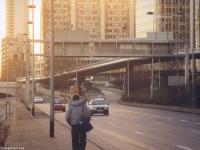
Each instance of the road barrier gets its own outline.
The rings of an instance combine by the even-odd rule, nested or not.
[[[11,102],[10,101],[6,101],[5,104],[5,106],[6,110],[5,108],[6,112],[6,120],[11,114]]]

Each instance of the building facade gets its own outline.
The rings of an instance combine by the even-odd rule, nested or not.
[[[12,0],[7,0],[6,3],[6,24],[7,22],[6,28],[7,26],[6,31],[6,35],[10,37],[13,37],[14,35],[14,1]]]
[[[73,0],[63,1],[55,0],[54,3],[55,28],[55,32],[58,31],[65,31],[76,30],[87,31],[89,35],[91,40],[100,39],[112,39],[124,37],[134,37],[134,0]],[[43,26],[43,30],[42,34],[44,39],[50,37],[50,1],[43,1],[42,8],[43,21],[42,22]]]
[[[26,38],[23,36],[25,35],[19,35],[15,38],[5,37],[2,41],[2,59],[1,66],[2,72],[1,76],[2,80],[15,81],[16,81],[16,78],[24,76],[25,66],[24,68],[25,61],[24,63],[25,56],[24,56],[26,45]]]
[[[14,37],[18,35],[19,34],[25,34],[27,30],[27,11],[27,0],[6,0],[6,36],[9,37]]]
[[[6,0],[6,36],[2,39],[1,48],[2,46],[1,53],[1,60],[2,58],[1,67],[1,75],[2,80],[7,80],[7,77],[9,81],[15,81],[17,77],[20,77],[24,75],[24,55],[26,42],[25,40],[25,36],[27,36],[28,18],[27,14],[28,6],[28,1],[26,0]]]
[[[138,38],[142,37],[146,37],[148,32],[165,32],[171,34],[172,34],[172,39],[177,39],[184,40],[188,41],[189,37],[189,13],[190,1],[186,0],[136,0],[136,37]]]
[[[195,48],[198,48],[199,50],[200,46],[200,0],[195,0]]]

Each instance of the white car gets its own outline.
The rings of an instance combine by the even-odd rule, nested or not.
[[[37,95],[34,99],[34,102],[37,103],[44,103],[44,99],[42,97],[38,96]]]
[[[104,98],[93,98],[95,99],[91,99],[88,104],[88,107],[91,113],[91,115],[95,114],[99,114],[100,113],[108,116],[109,114],[109,105]]]

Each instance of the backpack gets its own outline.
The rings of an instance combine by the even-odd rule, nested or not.
[[[92,124],[91,124],[89,119],[85,114],[85,103],[82,107],[82,115],[79,121],[78,120],[78,124],[82,132],[88,132],[92,130],[93,128]]]

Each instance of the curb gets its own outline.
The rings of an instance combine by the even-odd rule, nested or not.
[[[105,89],[114,91],[124,93],[124,91],[122,90],[111,88],[99,88],[102,90],[107,90]]]
[[[181,107],[173,106],[165,106],[161,105],[147,104],[134,103],[124,102],[120,100],[119,103],[123,105],[130,106],[138,107],[147,108],[156,109],[169,111],[180,112],[187,113],[191,113],[200,115],[200,109],[190,108]]]

